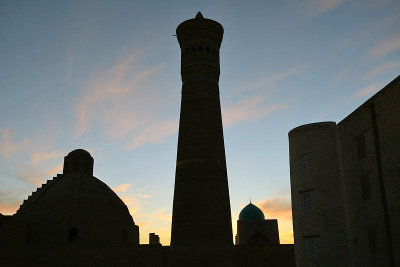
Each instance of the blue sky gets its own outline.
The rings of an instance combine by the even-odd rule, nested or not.
[[[147,243],[149,231],[158,233],[164,246],[169,243],[181,88],[179,44],[173,35],[178,24],[201,11],[205,17],[219,21],[225,29],[221,50],[220,90],[234,233],[238,214],[250,199],[263,210],[267,218],[278,218],[282,243],[292,242],[288,146],[287,132],[296,126],[317,121],[339,121],[400,74],[400,1],[380,0],[228,1],[119,1],[0,1],[0,213],[11,215],[35,188],[62,170],[63,157],[76,148],[88,149],[95,160],[94,174],[115,190],[128,206],[135,221],[140,226],[141,242]]]

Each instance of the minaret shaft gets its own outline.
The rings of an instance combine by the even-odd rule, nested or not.
[[[204,18],[198,14],[195,19],[188,20],[179,25],[177,29],[177,35],[181,50],[182,95],[177,156],[171,236],[171,266],[230,266],[233,246],[231,216],[225,154],[218,82],[219,78],[219,50],[222,39],[223,29],[218,22]]]
[[[171,245],[197,245],[201,244],[206,245],[223,243],[228,244],[232,243],[231,219],[227,176],[226,167],[218,86],[214,84],[194,82],[183,85],[180,123],[174,197],[173,222]]]

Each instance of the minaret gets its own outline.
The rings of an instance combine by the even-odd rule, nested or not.
[[[219,94],[219,51],[223,35],[223,27],[216,21],[204,18],[199,11],[195,18],[185,21],[178,26],[176,32],[181,50],[181,62],[182,94],[175,182],[172,222],[170,262],[172,266],[230,266],[233,252],[233,243],[230,206],[222,124]]]

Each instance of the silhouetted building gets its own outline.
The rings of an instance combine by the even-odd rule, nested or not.
[[[149,245],[160,245],[160,241],[159,236],[154,233],[149,233]]]
[[[297,266],[400,266],[400,184],[400,75],[339,123],[331,122],[313,123],[297,127],[289,132],[291,190],[296,261]]]
[[[17,213],[12,216],[0,215],[0,266],[219,266],[253,267],[294,266],[294,252],[293,245],[279,245],[278,230],[276,220],[265,220],[263,214],[254,221],[249,208],[245,208],[239,221],[246,237],[241,238],[249,244],[257,243],[257,246],[233,245],[230,206],[218,85],[219,73],[219,50],[224,29],[218,22],[204,18],[199,11],[196,17],[180,24],[177,29],[177,36],[181,48],[182,62],[181,71],[183,84],[176,170],[171,239],[171,249],[167,246],[161,246],[158,235],[150,232],[148,245],[139,245],[139,228],[134,222],[125,204],[108,186],[93,176],[93,159],[89,153],[81,149],[74,150],[65,157],[63,173],[48,181],[24,201]]]
[[[278,223],[276,219],[265,219],[263,212],[256,206],[250,202],[247,206],[243,208],[239,215],[239,219],[237,222],[237,226],[236,245],[266,246],[279,245],[279,238]]]
[[[171,257],[170,261],[172,266],[232,266],[233,244],[228,184],[219,94],[219,51],[223,34],[223,28],[218,22],[204,18],[199,11],[194,19],[190,19],[180,24],[177,28],[176,33],[181,49],[181,62],[182,94],[177,157],[172,221],[171,242]]]
[[[87,151],[78,148],[65,157],[63,174],[59,174],[44,184],[28,197],[13,216],[4,222],[0,230],[0,244],[18,253],[20,260],[14,265],[23,265],[38,264],[38,262],[57,262],[56,252],[51,253],[51,249],[59,250],[74,248],[82,251],[105,248],[117,248],[122,246],[139,245],[139,228],[134,222],[124,202],[105,184],[93,176],[93,159]],[[72,263],[76,262],[76,258],[71,257]]]

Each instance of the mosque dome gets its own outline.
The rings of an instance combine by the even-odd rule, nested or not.
[[[250,202],[247,206],[243,208],[239,215],[239,220],[243,221],[244,220],[249,220],[264,221],[265,219],[263,212],[256,206],[254,205]]]
[[[102,243],[138,242],[138,228],[135,224],[126,205],[107,185],[92,175],[93,171],[93,159],[87,151],[81,149],[77,149],[68,154],[64,160],[64,171],[41,186],[25,200],[15,215],[19,220],[26,221],[32,231],[30,238],[46,243],[59,243],[63,239],[69,242],[75,239],[89,244]]]

